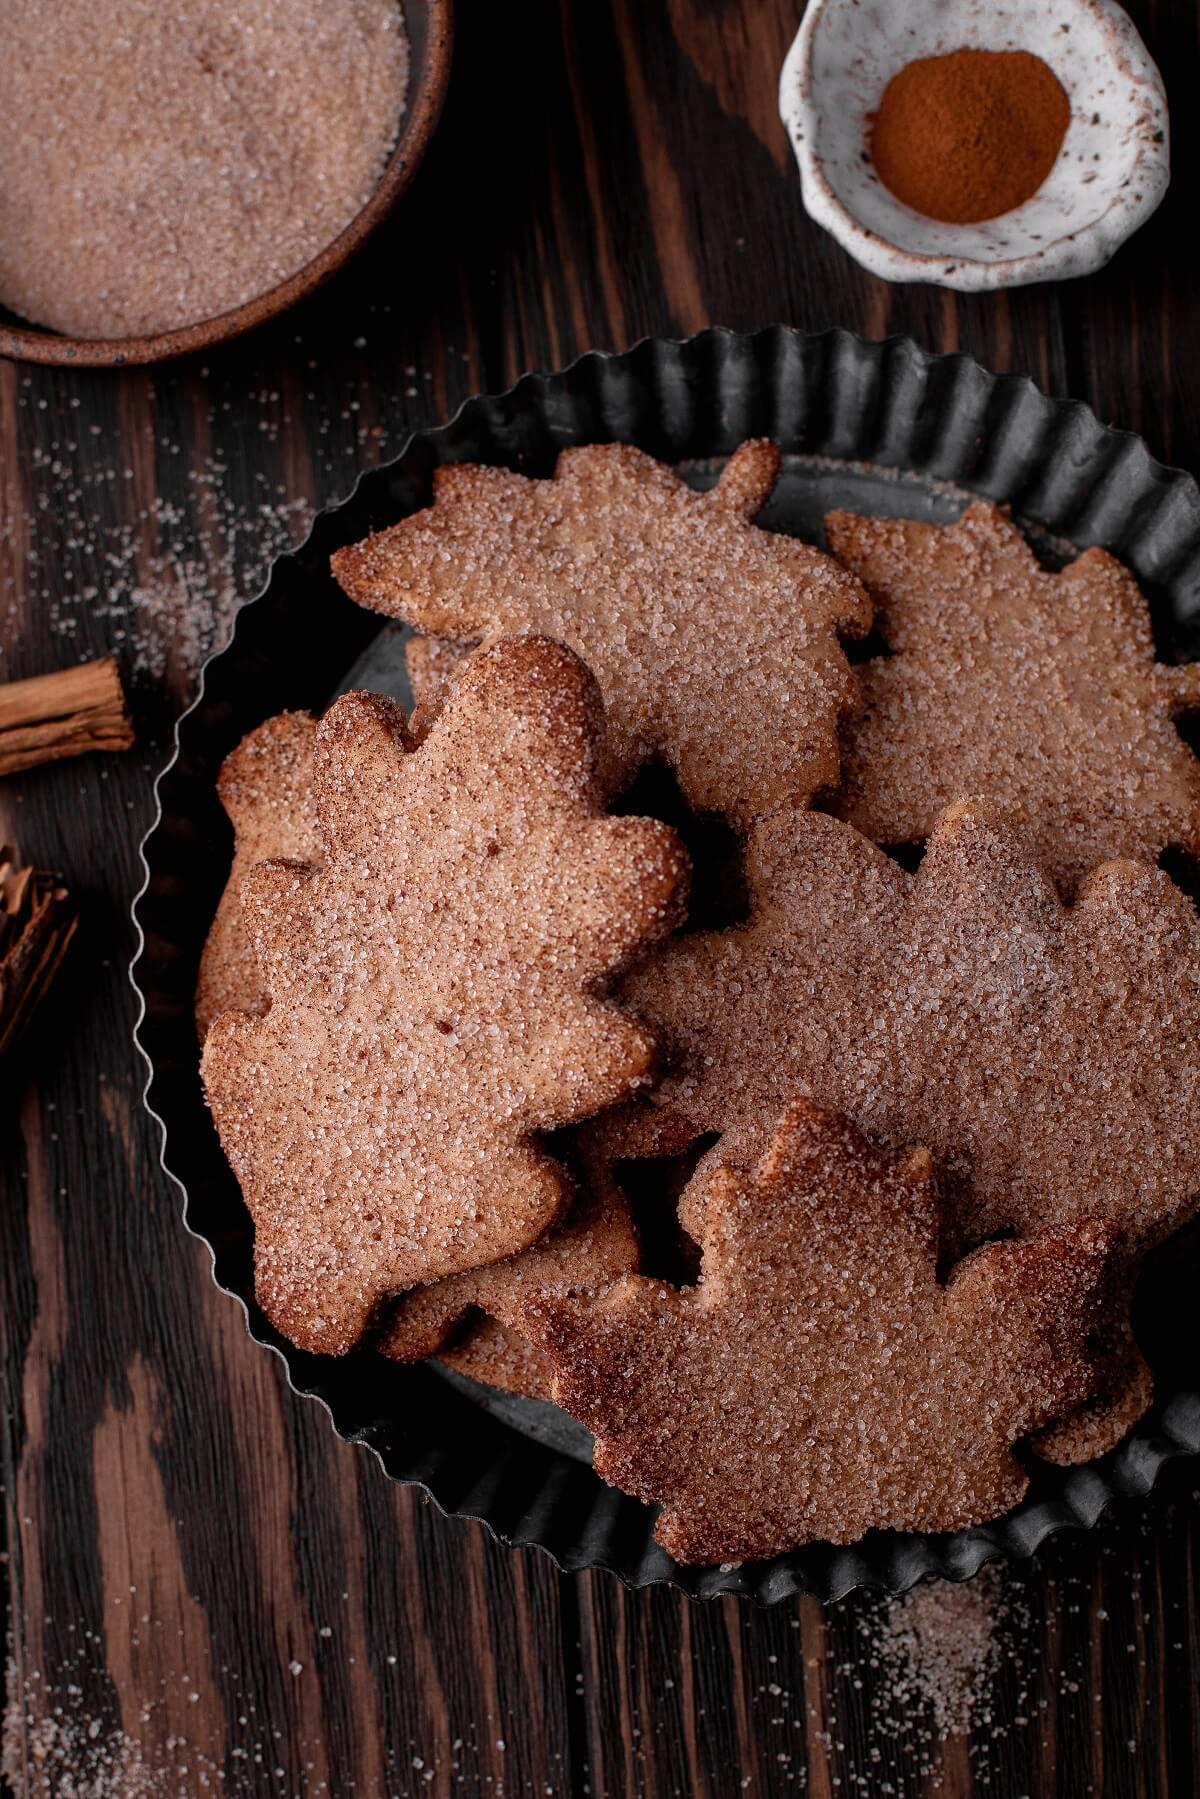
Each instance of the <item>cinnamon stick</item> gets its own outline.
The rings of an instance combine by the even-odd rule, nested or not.
[[[115,658],[106,657],[93,662],[30,679],[0,685],[0,775],[11,774],[43,762],[74,756],[94,750],[113,751],[129,748],[135,740]]]
[[[68,892],[55,875],[21,865],[11,845],[0,847],[0,1059],[8,1051],[49,987],[65,955],[78,923]]]

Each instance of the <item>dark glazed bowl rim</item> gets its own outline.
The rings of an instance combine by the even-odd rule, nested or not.
[[[233,339],[287,310],[335,274],[376,229],[409,186],[433,136],[445,99],[452,61],[454,0],[425,0],[425,52],[418,70],[410,66],[410,87],[397,139],[371,198],[335,238],[292,275],[265,292],[224,313],[168,331],[121,338],[87,339],[60,333],[0,315],[0,356],[50,365],[85,367],[132,366],[168,359]]]
[[[684,341],[646,339],[623,353],[589,352],[555,375],[527,374],[504,394],[469,398],[445,425],[413,434],[395,459],[362,475],[348,498],[319,512],[305,541],[275,563],[262,593],[240,608],[228,643],[204,664],[196,699],[176,724],[173,753],[156,782],[156,816],[142,843],[144,882],[132,908],[138,943],[130,974],[139,1001],[135,1038],[146,1067],[145,1104],[160,1133],[160,1163],[180,1193],[186,1227],[209,1246],[215,1284],[241,1304],[250,1336],[281,1356],[292,1391],[321,1400],[342,1439],[367,1444],[389,1475],[421,1487],[445,1515],[480,1519],[501,1542],[543,1549],[563,1571],[604,1567],[632,1588],[663,1582],[693,1596],[738,1592],[763,1604],[804,1592],[829,1601],[862,1584],[900,1593],[928,1573],[961,1580],[995,1557],[1025,1558],[1054,1531],[1092,1525],[1114,1497],[1147,1495],[1165,1462],[1200,1451],[1200,1390],[1170,1390],[1119,1447],[1097,1464],[1061,1470],[1038,1465],[1027,1499],[994,1524],[940,1536],[875,1533],[850,1549],[818,1544],[766,1562],[723,1568],[682,1568],[652,1542],[650,1509],[608,1488],[583,1464],[506,1427],[425,1367],[399,1370],[362,1351],[341,1359],[305,1356],[274,1332],[252,1302],[245,1211],[202,1105],[190,1021],[194,957],[223,876],[214,784],[215,767],[246,728],[282,705],[320,705],[329,685],[295,693],[276,664],[291,656],[309,679],[305,630],[296,628],[297,609],[313,603],[349,664],[382,625],[344,600],[328,575],[328,551],[422,502],[419,489],[437,463],[479,455],[481,438],[495,460],[546,459],[561,445],[622,435],[613,425],[631,417],[643,446],[672,459],[725,454],[747,435],[774,434],[785,448],[847,464],[863,463],[1010,502],[1017,513],[1076,543],[1108,541],[1146,583],[1168,593],[1174,624],[1200,642],[1200,492],[1191,476],[1156,462],[1138,436],[1103,425],[1083,403],[1046,397],[1026,376],[990,374],[964,354],[931,355],[901,336],[874,343],[836,329],[810,335],[777,325],[746,336],[714,327]],[[273,622],[282,607],[292,628],[283,634]]]

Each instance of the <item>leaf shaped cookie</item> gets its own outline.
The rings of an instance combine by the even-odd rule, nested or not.
[[[308,713],[286,712],[267,720],[250,733],[224,761],[218,779],[218,794],[235,830],[235,849],[229,876],[202,953],[196,995],[197,1029],[201,1042],[213,1018],[229,1008],[255,1013],[265,1010],[266,997],[241,913],[241,884],[246,872],[258,862],[276,856],[308,860],[316,854],[316,823],[311,804],[311,759],[318,723]]]
[[[530,629],[568,642],[597,674],[609,715],[606,784],[623,789],[640,764],[659,757],[671,763],[693,808],[722,812],[742,824],[779,801],[803,800],[837,783],[839,723],[857,703],[857,685],[838,643],[838,632],[859,636],[870,620],[861,585],[823,553],[794,539],[759,529],[750,522],[770,494],[780,465],[776,446],[757,440],[741,446],[710,493],[696,493],[664,465],[628,445],[599,445],[563,450],[552,480],[533,480],[495,466],[453,465],[435,471],[433,506],[333,556],[334,573],[351,598],[433,634],[471,641]]]
[[[1119,1227],[1124,1275],[1115,1274],[1111,1304],[1123,1309],[1137,1258],[1187,1219],[1200,1201],[1200,919],[1166,874],[1146,864],[1111,862],[1092,873],[1072,907],[1064,904],[1019,832],[987,807],[964,803],[943,813],[914,877],[849,826],[822,815],[790,811],[763,822],[750,841],[748,865],[753,914],[744,928],[678,937],[626,982],[623,998],[663,1036],[671,1067],[661,1086],[610,1131],[618,1153],[671,1151],[702,1131],[748,1126],[763,1133],[797,1090],[844,1113],[879,1142],[896,1145],[922,1138],[952,1182],[952,1241],[962,1247],[1009,1229],[1027,1237],[1096,1215]],[[1113,1390],[1112,1430],[1130,1423],[1128,1398]],[[1098,1421],[1091,1454],[1111,1440]]]
[[[756,1169],[702,1165],[683,1199],[684,1222],[703,1247],[702,1282],[684,1291],[641,1276],[626,1276],[599,1300],[531,1303],[522,1327],[554,1362],[556,1399],[596,1434],[596,1470],[621,1489],[663,1506],[655,1537],[682,1562],[714,1562],[766,1557],[815,1540],[849,1544],[873,1527],[949,1531],[993,1518],[1019,1501],[1028,1483],[1013,1444],[1087,1395],[1090,1373],[1085,1344],[1108,1235],[1105,1226],[1085,1224],[1034,1241],[987,1245],[939,1280],[937,1202],[927,1151],[878,1152],[846,1122],[801,1100],[789,1107]]]
[[[1200,763],[1174,727],[1173,717],[1200,705],[1200,664],[1172,667],[1156,660],[1149,610],[1133,576],[1109,553],[1093,547],[1056,575],[1043,569],[1016,526],[998,507],[977,502],[952,526],[833,513],[825,524],[834,553],[867,585],[890,656],[861,666],[865,711],[850,733],[839,814],[876,841],[894,845],[924,840],[943,806],[975,794],[1001,804],[1025,824],[1033,846],[1066,893],[1073,891],[1090,868],[1110,858],[1143,857],[1153,862],[1168,844],[1200,853]]]
[[[210,1027],[202,1067],[215,1121],[256,1223],[256,1279],[261,1304],[276,1326],[305,1349],[339,1353],[354,1345],[384,1295],[519,1253],[559,1217],[570,1194],[566,1175],[535,1146],[534,1134],[581,1119],[638,1088],[653,1068],[654,1039],[599,996],[602,982],[678,918],[687,866],[674,834],[652,821],[603,817],[596,777],[602,714],[594,682],[570,651],[541,639],[503,641],[473,659],[429,737],[413,748],[400,709],[375,694],[349,694],[332,707],[318,730],[312,770],[322,865],[268,861],[247,875],[241,890],[271,1007],[261,1019],[226,1012]]]

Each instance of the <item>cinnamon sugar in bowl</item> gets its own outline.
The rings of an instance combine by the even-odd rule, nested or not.
[[[449,73],[452,0],[185,0],[0,0],[6,47],[0,78],[0,353],[47,362],[90,364],[142,362],[202,347],[273,317],[331,274],[378,223],[409,182],[437,121]]]

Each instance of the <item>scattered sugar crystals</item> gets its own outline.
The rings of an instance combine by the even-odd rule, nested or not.
[[[115,520],[98,492],[113,476],[108,469],[79,474],[75,482],[60,479],[68,473],[61,461],[39,459],[35,452],[34,465],[56,479],[58,515],[44,523],[28,551],[27,574],[33,599],[45,599],[50,632],[69,641],[80,633],[86,614],[107,624],[106,641],[133,673],[159,679],[169,671],[194,674],[210,651],[224,639],[238,603],[262,584],[272,560],[300,536],[311,506],[307,498],[287,500],[281,487],[263,483],[252,505],[237,503],[226,484],[227,467],[216,460],[187,469],[189,508],[158,495]],[[36,578],[45,539],[51,531],[59,534],[79,578],[63,594],[37,591]],[[199,534],[194,530],[188,514],[193,510],[204,517]],[[7,519],[0,523],[0,540],[14,528]]]
[[[284,1799],[343,1799],[352,1792],[364,1799],[413,1799],[438,1781],[440,1791],[504,1794],[506,1740],[491,1735],[496,1721],[490,1712],[449,1742],[441,1736],[428,1746],[411,1738],[382,1743],[378,1779],[363,1785],[346,1769],[328,1770],[330,1744],[320,1709],[298,1714],[287,1733],[261,1716],[257,1703],[234,1690],[219,1718],[216,1738],[206,1751],[197,1739],[162,1727],[167,1684],[178,1677],[166,1669],[158,1681],[163,1698],[138,1701],[138,1693],[124,1692],[121,1699],[135,1708],[131,1719],[115,1707],[101,1636],[82,1632],[83,1647],[62,1666],[55,1682],[38,1670],[24,1672],[14,1653],[7,1660],[4,1712],[0,1724],[0,1791],[17,1799],[203,1799],[219,1793],[229,1799],[254,1799],[268,1792]],[[568,1791],[566,1783],[539,1788],[551,1796]],[[238,1684],[232,1668],[221,1666],[222,1682]],[[224,1744],[220,1758],[210,1751]]]
[[[742,1764],[712,1790],[782,1791],[790,1788],[873,1799],[965,1790],[1011,1799],[1034,1794],[1047,1757],[1072,1742],[1078,1792],[1088,1791],[1089,1760],[1080,1743],[1091,1735],[1118,1759],[1127,1739],[1130,1769],[1147,1753],[1157,1703],[1183,1691],[1191,1665],[1186,1588],[1164,1594],[1152,1569],[1159,1546],[1182,1517],[1161,1506],[1102,1521],[1088,1537],[1059,1538],[1022,1568],[993,1562],[964,1584],[929,1580],[896,1599],[859,1591],[821,1610],[809,1601],[760,1612],[749,1607],[699,1608],[680,1600],[690,1622],[673,1662],[664,1636],[650,1665],[670,1668],[649,1705],[643,1673],[632,1678],[624,1753],[638,1769],[637,1790],[691,1791],[653,1778],[673,1766],[690,1716],[701,1767],[723,1772],[735,1698],[716,1673],[728,1634],[739,1640],[737,1667],[759,1667]],[[102,1635],[65,1626],[81,1648],[44,1674],[10,1645],[0,1773],[18,1799],[192,1799],[214,1791],[243,1799],[268,1791],[300,1799],[330,1796],[319,1705],[287,1720],[264,1717],[228,1664],[217,1669],[226,1745],[220,1764],[183,1733],[163,1735],[162,1703],[140,1685],[122,1693],[121,1723],[114,1713]],[[519,1794],[534,1791],[507,1712],[487,1707],[470,1720],[454,1709],[429,1736],[402,1735],[383,1744],[382,1783],[353,1788],[364,1799],[412,1799],[424,1792]],[[612,1791],[585,1760],[545,1791]],[[400,1640],[385,1660],[403,1689],[412,1682],[412,1647]],[[1098,1677],[1097,1659],[1127,1661],[1135,1679],[1127,1688]],[[182,1677],[166,1658],[139,1667],[166,1691]],[[587,1699],[588,1678],[579,1662],[571,1695],[577,1705]],[[1154,1660],[1155,1614],[1162,1615],[1161,1660]],[[1194,1507],[1200,1495],[1181,1482],[1182,1503]],[[352,1784],[340,1777],[331,1791],[347,1795]],[[380,1718],[398,1717],[389,1699]]]
[[[921,1584],[894,1602],[884,1615],[876,1643],[891,1702],[904,1713],[919,1705],[927,1709],[938,1739],[967,1733],[978,1717],[982,1722],[1001,1655],[998,1627],[1005,1615],[1004,1584],[1000,1569],[993,1563],[972,1580],[959,1584],[942,1581]]]
[[[106,403],[99,387],[44,417],[39,393],[49,376],[21,375],[14,391],[19,434],[27,453],[23,482],[10,484],[0,515],[0,635],[20,651],[46,632],[61,642],[61,663],[112,650],[133,680],[189,685],[208,654],[226,639],[236,607],[260,589],[275,558],[301,540],[317,504],[347,492],[360,470],[388,452],[390,427],[350,414],[342,389],[329,396],[311,374],[311,390],[289,399],[267,385],[236,394],[237,417],[264,440],[253,474],[221,450],[230,432],[234,401],[218,399],[219,389],[198,388],[186,424],[170,426],[146,403],[142,420],[122,432],[119,447],[105,426],[86,421]],[[291,472],[285,453],[303,402],[305,436],[315,453],[312,467]],[[48,653],[40,649],[32,662],[14,667],[0,646],[0,681],[42,671]],[[275,479],[261,466],[276,461],[292,480]]]
[[[145,1744],[114,1721],[91,1714],[82,1687],[76,1679],[54,1687],[35,1673],[22,1680],[15,1659],[9,1658],[6,1673],[6,1703],[0,1735],[0,1778],[18,1799],[187,1799],[191,1795],[225,1790],[225,1769],[181,1736],[168,1736],[159,1754],[152,1755]],[[73,1672],[83,1679],[87,1671],[82,1666]]]

